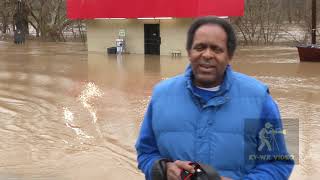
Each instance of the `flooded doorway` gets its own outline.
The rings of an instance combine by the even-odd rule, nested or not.
[[[144,27],[144,44],[145,54],[149,54],[160,55],[160,46],[161,42],[160,31],[160,25],[158,24],[145,24]]]

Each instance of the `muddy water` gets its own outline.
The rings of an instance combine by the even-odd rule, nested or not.
[[[122,179],[143,180],[143,175],[136,169],[135,152],[133,147],[145,109],[150,97],[153,85],[160,81],[184,71],[185,67],[188,63],[186,58],[172,58],[168,56],[160,56],[128,55],[120,56],[91,53],[87,54],[86,49],[83,45],[71,43],[31,43],[17,47],[11,43],[0,42],[0,179],[31,180],[88,180]],[[289,145],[289,150],[299,154],[299,164],[295,168],[291,179],[319,179],[320,169],[320,63],[299,63],[296,48],[271,47],[247,47],[239,49],[232,64],[234,69],[253,76],[269,85],[272,95],[279,104],[285,125],[292,129],[294,140]]]

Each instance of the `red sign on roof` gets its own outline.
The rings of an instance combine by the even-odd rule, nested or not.
[[[187,18],[211,15],[218,16],[242,16],[244,9],[244,0],[67,0],[67,13],[69,18],[74,19],[82,19],[105,18],[142,18],[165,17]]]

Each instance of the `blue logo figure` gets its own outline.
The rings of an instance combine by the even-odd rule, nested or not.
[[[278,131],[274,130],[273,125],[270,123],[268,121],[265,125],[265,127],[260,130],[259,135],[260,141],[261,143],[259,147],[258,146],[258,151],[260,151],[266,146],[267,146],[268,151],[272,151],[272,148],[271,143],[274,147],[275,144],[277,148],[279,151],[279,148],[275,138],[275,134],[278,133],[282,133],[282,131]]]

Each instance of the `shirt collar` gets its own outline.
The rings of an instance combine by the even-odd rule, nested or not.
[[[216,96],[219,96],[224,94],[229,91],[230,88],[232,84],[233,75],[233,71],[232,70],[231,65],[227,65],[224,75],[223,81],[221,85],[220,83],[220,88],[218,92],[217,90]],[[194,92],[192,86],[193,74],[191,65],[189,64],[186,69],[185,72],[186,81],[187,85],[187,87],[194,95]]]

